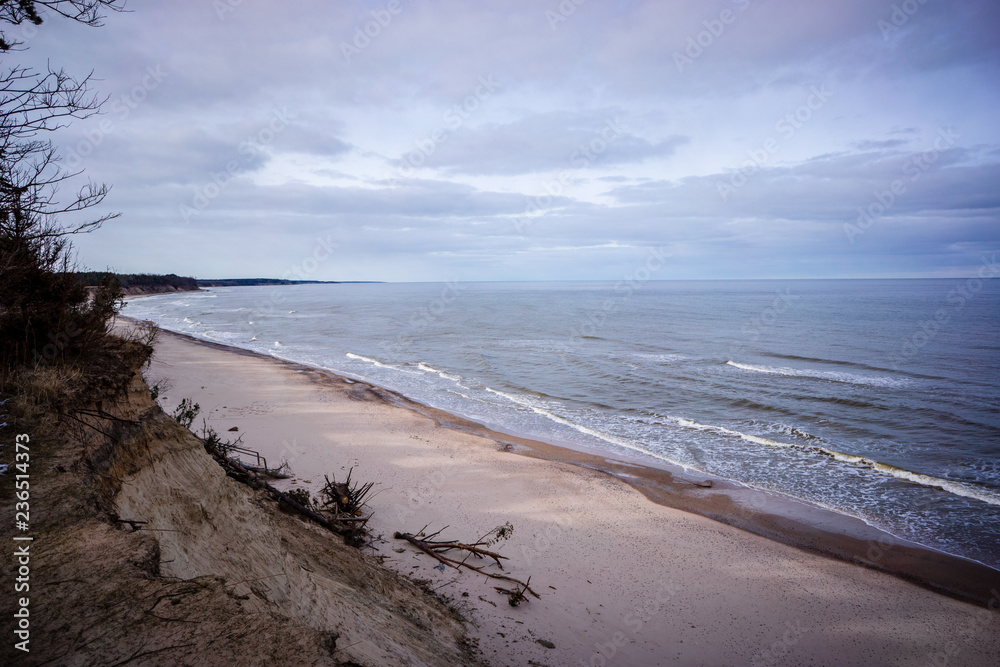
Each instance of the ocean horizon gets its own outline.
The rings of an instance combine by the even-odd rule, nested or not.
[[[122,314],[152,321],[164,329],[321,368],[391,389],[414,400],[476,421],[496,430],[654,466],[676,465],[856,517],[891,534],[1000,569],[1000,296],[996,281],[972,279],[887,279],[883,280],[761,280],[473,283],[351,283],[219,288],[151,296],[129,302]]]

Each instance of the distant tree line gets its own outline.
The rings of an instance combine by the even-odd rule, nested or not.
[[[123,289],[136,288],[160,288],[167,287],[174,288],[180,291],[197,290],[199,286],[199,282],[195,278],[180,276],[173,274],[160,275],[156,274],[110,274],[115,276]],[[76,272],[75,275],[80,283],[85,286],[96,286],[102,284],[109,272],[91,272]]]
[[[206,279],[198,280],[196,283],[202,287],[221,287],[244,286],[277,285],[315,284],[335,282],[335,281],[296,280],[261,278],[242,278],[240,279]]]

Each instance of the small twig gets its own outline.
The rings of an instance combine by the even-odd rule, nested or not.
[[[113,421],[130,425],[136,425],[139,423],[136,420],[124,419],[111,414],[103,410],[75,409],[72,412],[76,414],[80,414]]]
[[[125,660],[116,663],[111,667],[119,667],[139,658],[174,649],[190,647],[191,646],[195,646],[195,643],[190,643],[188,644],[176,645],[134,654]]]
[[[333,519],[343,523],[366,523],[372,517],[340,517],[338,516]]]
[[[435,591],[445,586],[450,585],[456,583],[459,579],[459,577],[455,577],[455,578],[440,585],[436,587],[430,589],[430,590]]]
[[[110,440],[117,443],[118,439],[99,428],[81,419],[70,413],[60,413],[61,416],[68,417],[96,431]]]
[[[394,538],[399,539],[403,539],[409,542],[421,550],[439,561],[443,564],[459,569],[459,565],[455,564],[455,562],[442,556],[432,549],[424,544],[420,539],[408,534],[396,532],[394,534]]]
[[[507,596],[509,600],[509,604],[514,607],[518,606],[521,602],[526,600],[524,592],[528,590],[527,584],[530,584],[530,576],[524,586],[522,590],[515,589],[512,590],[499,587],[495,587],[495,590]]]
[[[114,520],[119,523],[128,524],[131,528],[133,532],[138,531],[142,526],[147,524],[149,522],[140,520],[120,519]]]
[[[177,529],[165,529],[153,528],[143,527],[138,530],[142,530],[158,532],[184,532],[183,530]]]
[[[483,539],[485,538],[493,532],[495,532],[492,530],[482,536],[475,542],[473,546],[478,546],[484,544]],[[468,558],[476,552],[472,548],[468,549],[469,553],[463,560],[463,563],[468,560]],[[496,560],[498,566],[503,569],[501,563],[500,565],[499,560]]]

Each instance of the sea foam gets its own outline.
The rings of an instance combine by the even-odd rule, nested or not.
[[[823,455],[835,460],[870,469],[903,480],[931,488],[936,488],[960,496],[981,501],[993,505],[1000,506],[1000,493],[995,491],[967,483],[944,479],[908,470],[861,456],[855,455],[816,445],[795,443],[787,443],[740,432],[719,426],[701,424],[684,418],[676,418],[676,423],[683,427],[701,431],[710,431],[738,438],[753,443],[771,447],[789,448]]]
[[[785,367],[772,367],[761,365],[748,364],[727,360],[726,365],[747,371],[791,377],[797,377],[860,385],[879,387],[902,387],[910,384],[911,380],[906,379],[854,374],[835,371],[826,371],[807,369],[796,369]]]

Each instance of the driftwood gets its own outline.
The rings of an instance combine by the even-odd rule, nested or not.
[[[347,543],[357,545],[363,542],[361,534],[369,517],[359,517],[328,518],[294,500],[288,493],[280,491],[261,479],[258,475],[238,462],[214,451],[212,456],[226,472],[227,476],[248,485],[252,488],[266,491],[270,497],[278,502],[280,506],[299,514],[327,529],[343,537]],[[352,525],[342,525],[348,522]]]
[[[349,471],[345,482],[337,483],[334,474],[334,479],[324,476],[326,483],[319,493],[323,499],[322,506],[324,511],[332,512],[336,516],[345,515],[357,517],[361,515],[369,493],[374,485],[373,481],[362,485],[351,485],[352,467]]]
[[[394,532],[394,538],[406,541],[424,553],[439,561],[442,565],[457,569],[466,568],[489,578],[506,581],[516,584],[520,588],[511,590],[499,588],[496,589],[508,596],[512,606],[516,606],[521,600],[525,600],[524,593],[526,592],[539,599],[538,594],[530,588],[530,576],[526,583],[512,577],[484,570],[485,566],[476,566],[466,561],[471,556],[478,558],[490,558],[502,570],[501,560],[508,560],[505,556],[485,549],[491,542],[478,541],[473,544],[464,544],[455,540],[443,541],[432,540],[442,531],[425,536],[421,530],[417,535],[400,532]],[[452,550],[458,550],[466,553],[465,559],[459,560],[442,555]]]

